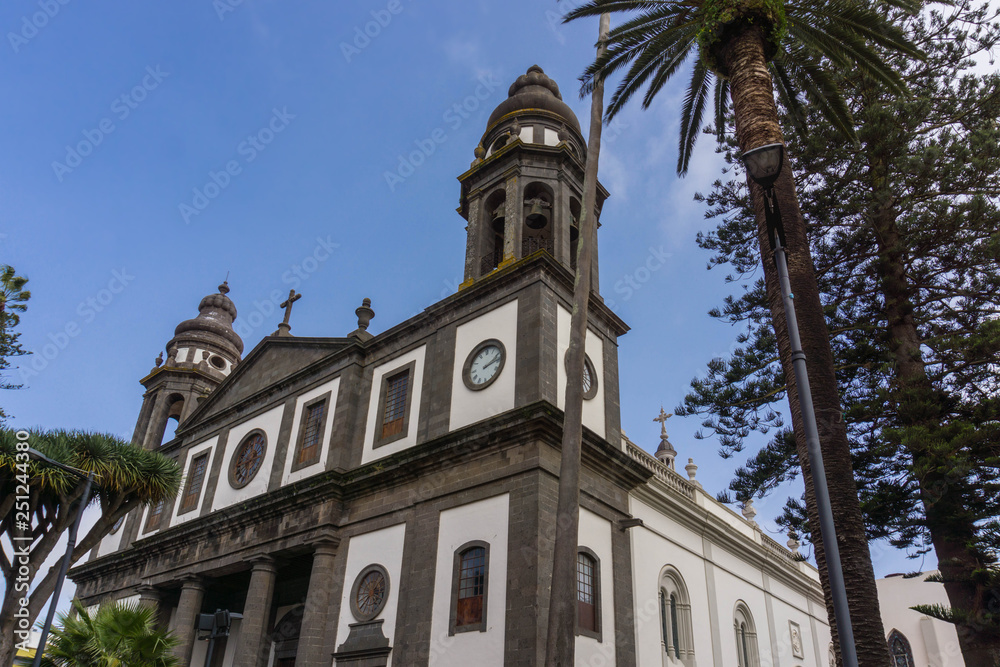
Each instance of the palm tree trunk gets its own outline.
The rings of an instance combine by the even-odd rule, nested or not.
[[[852,468],[846,428],[843,421],[830,340],[791,170],[784,168],[775,186],[775,195],[783,218],[788,248],[788,267],[812,392],[847,591],[858,658],[860,667],[884,667],[890,660],[881,621],[874,575]],[[742,152],[771,143],[784,143],[776,108],[771,78],[766,63],[761,27],[755,24],[735,34],[722,48],[721,61],[731,74],[730,87],[736,123],[736,137]],[[761,188],[750,184],[758,225],[758,238],[762,256],[768,300],[777,337],[781,362],[785,372],[798,453],[805,483],[807,512],[814,534],[812,538],[839,662],[840,655],[825,554],[818,532],[819,521],[810,464],[806,450],[806,440],[800,411],[780,290],[767,236]]]
[[[579,520],[579,483],[581,470],[583,389],[583,378],[587,324],[592,277],[593,238],[596,227],[595,219],[597,176],[603,118],[603,80],[597,77],[592,95],[592,103],[581,215],[567,366],[567,374],[558,494],[552,580],[550,594],[545,663],[546,667],[571,667],[575,664],[576,572]],[[598,58],[605,52],[611,17],[605,12],[600,19]]]

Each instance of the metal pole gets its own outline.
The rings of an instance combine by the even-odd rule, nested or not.
[[[205,661],[205,667],[211,667],[211,663],[213,656],[216,637],[213,629],[213,634],[209,637]]]
[[[806,356],[802,350],[792,292],[788,273],[786,252],[778,235],[774,233],[774,256],[781,288],[801,413],[804,425],[808,455],[812,470],[812,475],[832,597],[843,662],[845,667],[858,667],[857,655],[835,527],[810,387],[806,369]]]
[[[79,528],[89,499],[94,473],[90,472],[87,476],[84,490],[76,518],[70,530],[66,552],[62,560],[46,619],[43,627],[33,663],[33,667],[39,667],[45,648],[49,631],[52,625],[62,587],[71,561],[77,538]]]

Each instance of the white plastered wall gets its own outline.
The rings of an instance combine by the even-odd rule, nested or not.
[[[711,632],[698,630],[711,627],[711,617],[709,612],[706,574],[703,556],[701,550],[702,538],[664,514],[632,497],[630,501],[630,514],[644,521],[644,526],[629,529],[633,567],[633,594],[636,613],[636,639],[637,665],[661,665],[663,651],[659,614],[659,577],[665,566],[671,565],[683,579],[690,599],[694,646],[695,660],[698,665],[712,665],[713,648]]]
[[[440,512],[440,519],[431,632],[430,667],[463,667],[470,664],[479,667],[503,667],[504,658],[509,502],[509,493]],[[449,636],[454,559],[456,550],[473,539],[489,543],[489,567],[486,598],[486,632],[464,632]]]
[[[426,345],[421,346],[380,365],[374,369],[362,457],[362,465],[398,452],[415,445],[418,426]],[[401,367],[415,361],[414,371],[409,389],[412,393],[407,424],[407,432],[404,437],[389,444],[373,448],[375,430],[382,415],[377,414],[383,378]]]
[[[213,511],[224,508],[266,492],[271,470],[272,470],[284,405],[279,405],[232,428],[227,440],[212,505]],[[256,429],[262,430],[266,438],[266,448],[264,460],[253,479],[245,486],[236,490],[229,484],[229,471],[233,456],[246,435]]]
[[[586,338],[585,349],[595,371],[598,388],[595,397],[583,401],[583,424],[602,437],[606,437],[605,418],[604,371],[603,367],[604,353],[602,339],[588,329]],[[557,341],[557,399],[559,409],[564,409],[567,378],[565,356],[569,346],[571,318],[571,312],[560,305],[558,309],[557,322],[558,326]]]
[[[636,639],[637,663],[641,665],[680,665],[663,658],[658,602],[659,576],[665,565],[672,565],[683,578],[690,598],[696,664],[700,667],[715,664],[735,665],[737,660],[733,624],[735,607],[738,600],[744,601],[750,610],[756,629],[760,665],[778,667],[824,667],[830,635],[825,618],[825,607],[811,603],[807,595],[772,576],[765,580],[761,570],[711,540],[711,536],[694,532],[667,514],[632,496],[628,505],[632,516],[642,519],[644,525],[629,530],[633,567],[633,592],[636,615]],[[799,624],[803,643],[803,657],[794,657],[791,649],[789,621]],[[710,629],[717,622],[719,645],[714,644]],[[714,622],[710,611],[713,605],[720,615]]]
[[[338,395],[340,378],[338,377],[297,397],[290,439],[286,451],[282,481],[282,485],[290,484],[323,471],[331,444],[331,437]],[[324,430],[321,434],[320,451],[319,461],[311,465],[292,471],[305,404],[327,392],[331,393],[327,404]]]
[[[336,642],[337,647],[346,641],[349,633],[349,624],[357,622],[352,613],[349,599],[355,580],[364,568],[372,564],[378,564],[385,568],[389,577],[389,592],[385,606],[375,619],[385,619],[382,627],[383,633],[389,640],[390,646],[394,645],[394,634],[400,590],[400,578],[405,531],[405,524],[399,524],[387,528],[351,537],[347,545],[347,559]],[[390,653],[388,665],[392,665],[392,657]]]
[[[943,584],[924,581],[929,572],[920,577],[906,578],[898,575],[876,580],[884,631],[887,637],[894,628],[904,635],[910,644],[915,664],[919,666],[940,667],[964,667],[964,661],[962,657],[955,626],[936,619],[932,619],[909,608],[918,604],[938,604],[950,606]]]
[[[204,442],[191,447],[184,460],[182,470],[184,475],[177,498],[174,502],[173,514],[169,524],[171,526],[179,525],[189,520],[199,516],[212,468],[216,453],[216,444],[218,440],[218,435]],[[204,479],[200,491],[196,508],[183,514],[179,514],[181,503],[187,487],[187,482],[191,461],[197,456],[211,449],[206,467]]]
[[[451,407],[449,425],[453,430],[493,416],[514,407],[515,395],[515,374],[517,354],[517,301],[515,300],[459,326],[456,331],[456,335]],[[482,342],[488,339],[497,339],[503,344],[506,354],[503,368],[496,380],[484,389],[475,391],[468,388],[463,379],[463,370],[469,354]]]
[[[121,545],[121,541],[125,532],[125,523],[130,515],[128,513],[123,517],[121,525],[116,533],[110,534],[110,533],[101,539],[96,548],[96,556],[98,557],[110,554],[118,551]]]
[[[601,632],[601,641],[590,637],[576,636],[576,666],[581,667],[614,667],[616,658],[614,602],[614,582],[611,522],[583,508],[580,508],[579,529],[579,545],[591,549],[599,559],[600,574]]]

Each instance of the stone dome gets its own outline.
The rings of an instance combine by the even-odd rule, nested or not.
[[[500,103],[489,117],[487,127],[491,127],[498,120],[509,113],[525,110],[542,109],[559,115],[579,134],[580,124],[572,109],[563,101],[558,85],[537,65],[533,65],[510,86],[507,99]]]
[[[175,336],[171,344],[179,343],[185,340],[194,340],[214,343],[223,349],[229,351],[238,359],[244,348],[243,342],[232,326],[237,316],[237,311],[234,303],[226,294],[230,291],[227,282],[219,286],[219,292],[204,297],[199,304],[199,316],[182,322],[175,328]]]

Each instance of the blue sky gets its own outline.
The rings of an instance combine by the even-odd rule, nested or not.
[[[376,313],[370,331],[383,331],[455,291],[462,278],[465,236],[456,177],[467,169],[490,112],[503,99],[512,80],[536,62],[560,84],[564,98],[585,122],[590,102],[579,99],[577,77],[592,57],[597,22],[558,23],[569,2],[514,0],[505,3],[408,0],[279,3],[272,0],[187,0],[173,3],[63,0],[11,0],[0,5],[0,85],[7,93],[0,102],[0,259],[28,277],[33,296],[21,327],[23,344],[36,354],[22,363],[26,388],[2,394],[3,406],[19,426],[85,428],[131,436],[141,400],[143,378],[181,320],[195,316],[198,302],[228,275],[247,352],[280,322],[271,299],[294,287],[304,295],[292,314],[293,335],[342,336],[356,327],[354,309],[368,296]],[[610,191],[599,239],[602,294],[633,330],[620,340],[622,419],[629,437],[652,452],[659,440],[654,418],[662,404],[670,411],[711,358],[727,354],[738,332],[705,314],[729,292],[721,270],[705,271],[709,254],[696,246],[695,233],[712,227],[692,194],[707,191],[723,165],[709,137],[702,137],[687,178],[674,175],[683,75],[645,112],[632,105],[605,134],[600,179]],[[697,441],[698,418],[672,418],[666,425],[681,459],[695,458],[700,480],[712,494],[725,487],[739,459],[722,461],[712,440]],[[874,549],[877,576],[920,566],[886,549]],[[765,529],[785,499],[780,494],[756,503]],[[423,160],[404,179],[386,178],[423,145]],[[647,271],[647,259],[667,255],[659,269]]]

